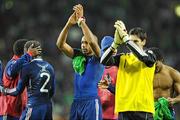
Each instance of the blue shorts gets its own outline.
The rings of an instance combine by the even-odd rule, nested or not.
[[[35,106],[33,107],[26,107],[26,108],[23,112],[20,118],[20,120],[25,120],[27,119],[30,120],[28,119],[33,120],[50,120],[54,119],[52,117],[52,104],[50,101],[49,103]]]
[[[71,106],[70,117],[70,119],[68,120],[102,120],[102,109],[100,101],[98,97],[93,97],[91,98],[75,99],[74,100]]]
[[[19,118],[18,117],[14,117],[9,115],[4,115],[2,116],[1,114],[0,119],[1,120],[19,120]]]

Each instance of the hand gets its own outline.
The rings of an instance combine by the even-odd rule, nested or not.
[[[102,89],[107,89],[110,83],[111,83],[110,78],[108,79],[107,75],[106,75],[103,80],[102,80],[98,83],[98,87]]]
[[[73,25],[77,23],[77,18],[75,12],[69,17],[67,24],[72,25]]]
[[[5,96],[7,92],[7,89],[0,85],[0,92],[4,94]]]
[[[114,40],[111,46],[113,49],[117,49],[118,46],[124,42],[122,41],[117,30],[115,30],[114,36]]]
[[[126,42],[128,40],[128,36],[126,28],[123,22],[118,20],[119,21],[116,21],[114,26],[118,32],[121,40],[123,41],[121,42]],[[121,43],[120,40],[119,43]]]
[[[82,17],[84,16],[83,6],[80,4],[76,5],[73,7],[73,9],[76,15],[77,20]]]
[[[168,97],[167,99],[169,103],[170,106],[174,105],[176,102],[176,98],[172,98]]]
[[[32,47],[35,45],[33,43],[28,49],[28,51],[27,52],[32,54],[33,57],[41,54],[42,52],[42,50],[40,46],[36,47]]]

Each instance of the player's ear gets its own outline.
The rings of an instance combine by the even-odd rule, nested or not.
[[[142,42],[144,46],[146,43],[146,39],[143,39]]]

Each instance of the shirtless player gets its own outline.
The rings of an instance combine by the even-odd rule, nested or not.
[[[163,61],[163,57],[159,49],[155,48],[153,51],[156,55],[157,58],[156,67],[154,79],[153,89],[154,91],[154,98],[156,102],[159,98],[165,97],[163,98],[167,98],[168,102],[169,102],[170,106],[172,106],[176,103],[180,102],[180,73],[176,70],[173,68],[169,66],[164,64]],[[170,107],[170,110],[173,116],[174,117],[175,117],[173,113],[173,108]]]

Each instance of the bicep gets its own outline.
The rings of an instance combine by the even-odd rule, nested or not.
[[[175,90],[179,95],[180,93],[180,73],[176,70],[172,70],[171,73],[171,77],[172,75],[174,82],[174,86]]]
[[[98,40],[97,37],[95,35],[93,35],[93,38],[92,38],[93,40],[91,40],[92,41],[90,45],[96,57],[100,57],[100,48],[98,44]],[[90,41],[90,40],[89,41]]]

